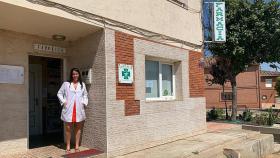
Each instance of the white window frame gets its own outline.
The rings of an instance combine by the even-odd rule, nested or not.
[[[273,87],[273,83],[272,79],[265,79],[265,87],[268,88],[272,88]],[[267,81],[270,81],[270,83],[267,83]]]
[[[148,60],[150,61],[154,61],[159,63],[159,97],[147,98],[146,97],[146,101],[168,101],[175,100],[176,98],[176,84],[175,86],[176,76],[174,70],[174,64],[166,62],[159,61],[153,60]],[[173,91],[171,96],[163,96],[162,91],[162,64],[171,65],[172,69],[172,89]],[[145,98],[146,96],[146,90],[145,92]],[[145,84],[146,82],[146,77],[145,79]],[[145,86],[146,88],[146,85]]]

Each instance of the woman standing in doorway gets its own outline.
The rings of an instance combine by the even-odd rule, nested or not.
[[[61,119],[64,121],[66,130],[66,153],[70,153],[71,127],[74,126],[75,128],[75,152],[79,151],[80,138],[81,134],[81,130],[83,121],[86,119],[85,112],[85,108],[88,104],[88,95],[85,84],[82,82],[81,75],[79,69],[75,68],[73,68],[70,72],[70,78],[68,82],[64,82],[58,92],[57,95],[61,104],[63,107],[61,114]]]

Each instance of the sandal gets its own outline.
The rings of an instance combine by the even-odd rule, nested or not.
[[[67,148],[65,151],[66,154],[70,154],[71,153],[71,149],[68,150]]]
[[[80,149],[78,148],[74,150],[76,151],[74,152],[80,152]]]

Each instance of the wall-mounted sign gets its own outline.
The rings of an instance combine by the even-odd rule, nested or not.
[[[56,46],[41,44],[33,44],[33,49],[35,50],[47,52],[60,53],[66,53],[66,48],[64,48]]]
[[[0,83],[18,84],[24,84],[24,67],[20,66],[1,65],[0,66]]]
[[[82,76],[82,78],[86,85],[87,84],[91,84],[92,82],[92,68],[82,68],[80,69]]]
[[[118,64],[119,83],[126,83],[130,84],[133,83],[133,67],[132,65],[122,64]]]
[[[214,32],[213,30],[214,36],[214,42],[225,42],[226,40],[226,31],[225,14],[225,2],[214,2],[213,15],[214,17],[213,22],[213,26]]]

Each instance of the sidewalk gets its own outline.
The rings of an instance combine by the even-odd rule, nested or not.
[[[179,140],[169,143],[151,148],[136,152],[117,157],[118,158],[227,158],[224,154],[224,149],[227,148],[227,152],[232,156],[232,152],[238,151],[244,157],[257,158],[268,153],[272,153],[273,149],[273,139],[272,135],[267,135],[261,134],[257,132],[244,130],[241,129],[241,125],[234,124],[218,123],[211,122],[207,124],[208,131],[207,133],[191,137]],[[232,158],[239,158],[237,154],[237,157]],[[276,158],[275,156],[270,158]]]
[[[208,132],[203,134],[183,139],[150,148],[135,152],[120,156],[116,158],[181,158],[185,157],[190,158],[209,158],[213,157],[218,158],[225,158],[223,151],[224,147],[228,147],[232,145],[247,144],[242,142],[247,142],[252,140],[262,138],[258,136],[272,137],[269,135],[262,135],[257,132],[242,130],[240,125],[233,124],[219,123],[207,123]],[[32,149],[25,153],[18,154],[6,156],[4,157],[0,155],[1,158],[61,158],[65,154],[64,150],[55,146],[47,146],[47,147]],[[266,158],[273,158],[280,157],[280,153],[275,153],[274,155],[270,155]],[[82,148],[82,150],[87,150],[87,148]],[[92,157],[97,158],[97,155]]]
[[[65,150],[57,146],[54,146],[50,145],[52,146],[48,146],[37,148],[31,149],[26,152],[22,153],[7,155],[1,155],[0,153],[0,158],[60,158],[64,157],[65,153]],[[82,147],[80,147],[80,151],[84,151],[88,150],[88,148]],[[73,148],[72,151],[73,153]],[[70,158],[70,156],[68,157]]]
[[[211,122],[207,122],[207,131],[220,131],[228,129],[237,128],[241,128],[241,125],[235,124],[223,123]]]
[[[231,140],[235,140],[239,138],[243,138],[246,134],[247,131],[241,132],[241,126],[239,125],[219,123],[207,123],[208,132],[207,133],[191,137],[179,140],[169,143],[151,148],[136,152],[121,156],[116,158],[179,158],[196,156],[202,153],[208,149],[224,144]]]

